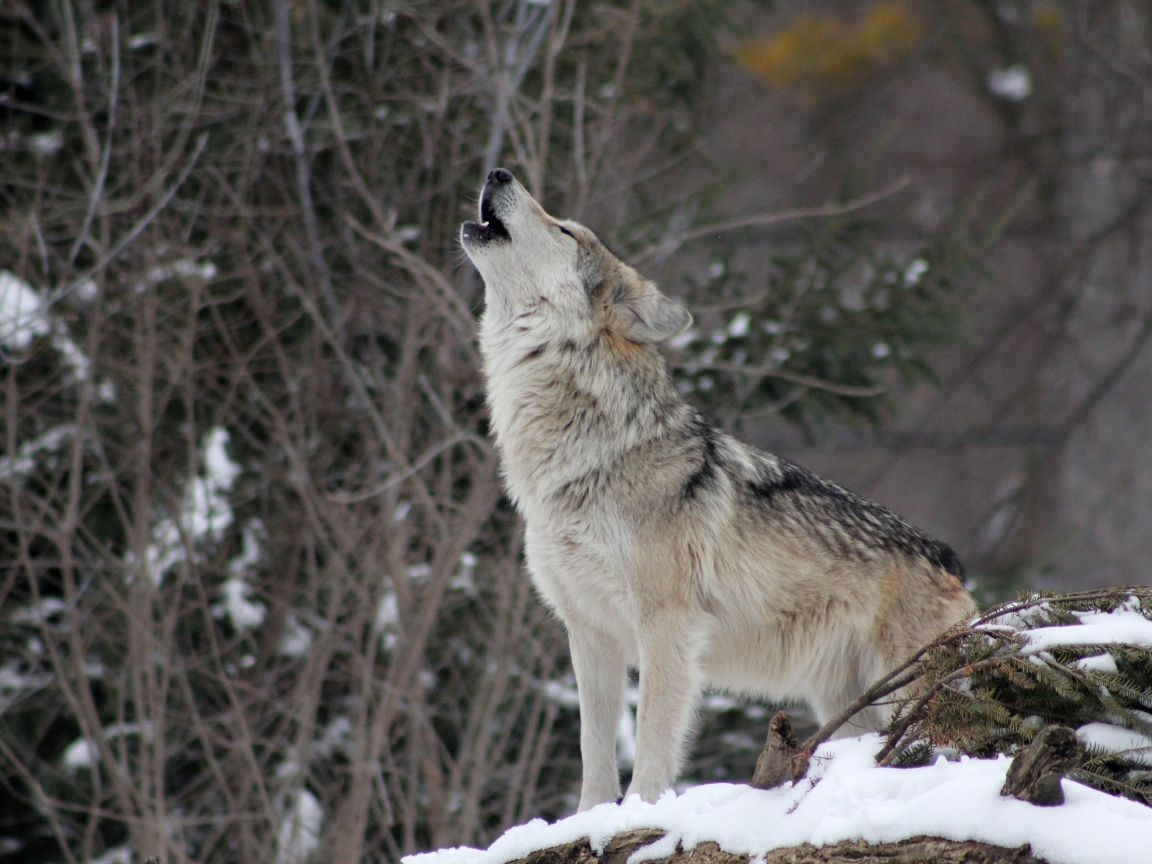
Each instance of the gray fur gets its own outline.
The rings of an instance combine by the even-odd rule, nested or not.
[[[584,780],[579,809],[618,799],[620,789],[614,747],[628,665],[640,668],[637,752],[630,792],[653,802],[677,778],[699,691],[705,685],[762,698],[805,700],[824,722],[913,650],[974,611],[956,554],[885,509],[774,455],[762,453],[716,430],[678,395],[655,344],[688,327],[691,316],[609,252],[584,226],[554,219],[514,180],[490,180],[482,195],[481,223],[465,223],[461,243],[485,280],[487,306],[480,331],[491,415],[507,488],[526,521],[526,557],[536,588],[567,626],[579,692]],[[857,716],[857,727],[876,728],[885,718],[874,710]]]

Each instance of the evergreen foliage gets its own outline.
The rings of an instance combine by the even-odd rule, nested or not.
[[[1152,805],[1152,645],[1117,642],[1098,644],[1078,635],[1086,631],[1072,630],[1066,640],[1048,630],[1039,646],[1029,634],[1040,629],[1072,626],[1095,613],[1137,614],[1152,622],[1152,587],[1128,587],[1064,594],[1039,593],[993,607],[968,626],[952,633],[931,647],[919,661],[920,683],[902,700],[887,730],[889,738],[880,760],[907,766],[927,763],[937,749],[948,748],[981,758],[1014,753],[1028,745],[1039,731],[1052,723],[1082,729],[1089,724],[1103,724],[1132,732],[1135,746],[1122,748],[1094,743],[1088,735],[1072,777],[1088,785]]]

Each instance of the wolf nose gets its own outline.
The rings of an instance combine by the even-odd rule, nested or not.
[[[488,183],[506,184],[513,180],[513,175],[508,171],[502,168],[496,168],[488,173]]]

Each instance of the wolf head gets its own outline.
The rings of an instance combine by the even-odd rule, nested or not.
[[[686,329],[693,320],[687,311],[660,293],[655,286],[611,253],[590,230],[578,223],[553,219],[508,171],[497,168],[489,173],[480,201],[480,222],[465,222],[461,230],[461,244],[484,279],[486,288],[485,328],[500,328],[520,320],[559,336],[576,339],[604,334],[636,344],[653,344],[667,339]]]

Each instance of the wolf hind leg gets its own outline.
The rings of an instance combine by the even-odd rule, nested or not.
[[[637,747],[633,777],[627,794],[639,793],[644,801],[653,802],[673,783],[678,773],[702,680],[699,658],[703,647],[688,614],[665,611],[647,624],[638,639],[640,676],[637,716]]]
[[[578,810],[583,811],[601,803],[617,801],[620,795],[620,782],[615,750],[617,729],[623,705],[626,669],[623,648],[611,634],[586,629],[569,627],[569,640],[572,662],[577,681],[580,713],[580,740],[583,782]]]

